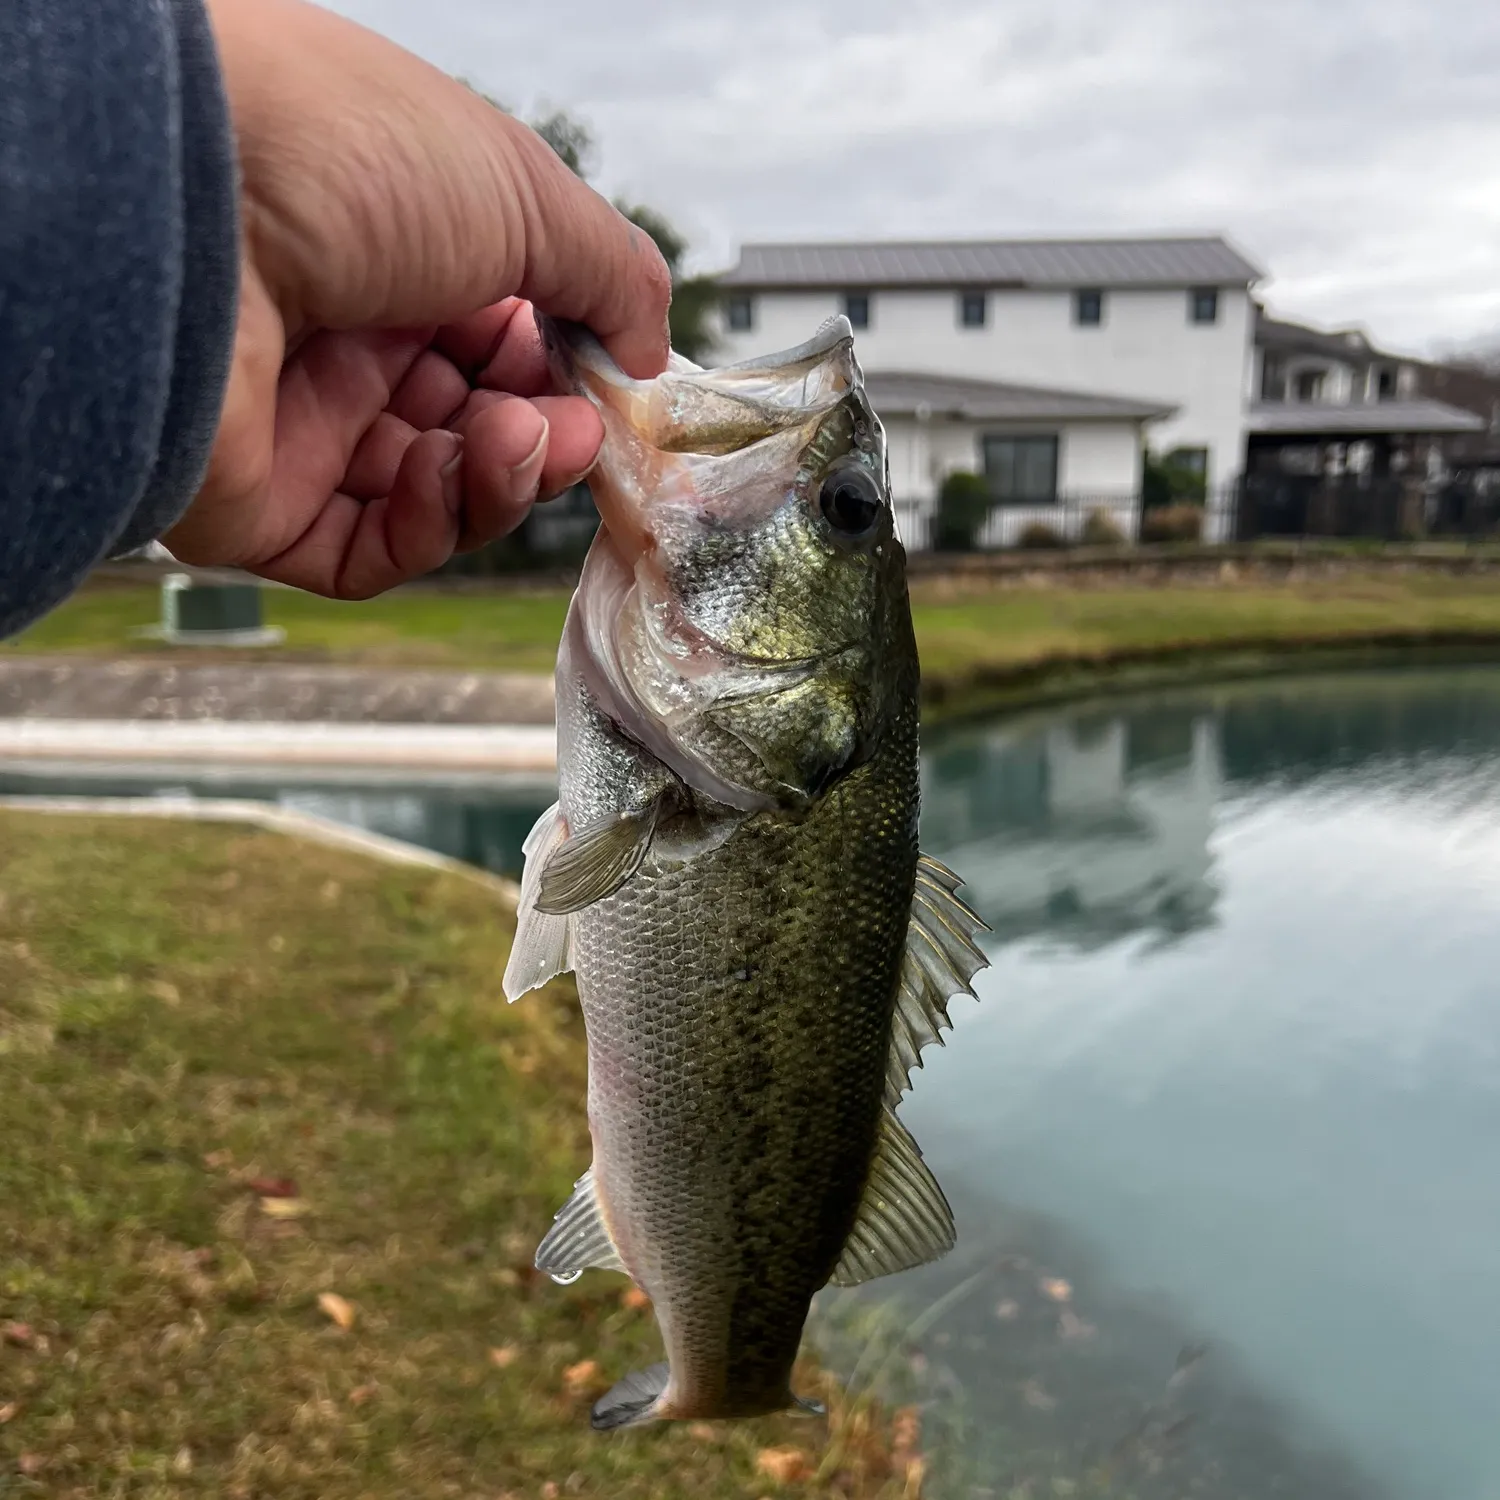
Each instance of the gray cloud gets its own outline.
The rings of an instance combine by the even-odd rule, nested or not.
[[[727,264],[741,239],[1225,231],[1272,274],[1266,294],[1277,311],[1335,324],[1360,323],[1400,348],[1500,337],[1500,8],[1474,0],[1073,0],[773,0],[717,6],[686,0],[627,6],[604,0],[521,7],[480,0],[334,0],[337,8],[518,106],[566,105],[590,123],[602,143],[601,185],[661,206],[692,236],[701,265]]]

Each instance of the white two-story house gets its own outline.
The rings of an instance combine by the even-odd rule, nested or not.
[[[1252,288],[1262,273],[1222,238],[745,245],[737,265],[721,278],[720,360],[748,359],[803,342],[832,314],[849,316],[875,407],[889,430],[893,487],[898,505],[929,510],[946,473],[965,468],[984,473],[1014,521],[1069,500],[1075,521],[1093,501],[1127,502],[1140,494],[1144,442],[1201,471],[1211,493],[1227,488],[1240,474],[1246,446],[1246,382],[1252,356]]]

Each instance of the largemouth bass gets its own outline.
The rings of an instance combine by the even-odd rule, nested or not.
[[[559,374],[597,405],[607,433],[590,483],[603,520],[571,605],[556,670],[560,797],[528,837],[518,932],[504,985],[511,1000],[571,968],[587,1025],[593,1163],[537,1252],[537,1267],[564,1281],[591,1267],[626,1271],[651,1298],[669,1361],[624,1379],[594,1406],[596,1429],[659,1419],[749,1417],[801,1405],[788,1384],[812,1297],[826,1284],[851,1285],[935,1260],[954,1245],[954,1222],[944,1195],[894,1112],[924,1049],[948,1024],[946,1005],[986,962],[975,940],[984,925],[956,894],[958,877],[918,852],[918,660],[889,491],[884,432],[865,396],[849,323],[837,318],[807,344],[766,360],[705,371],[677,357],[656,381],[632,381],[582,329],[547,325],[549,353]]]

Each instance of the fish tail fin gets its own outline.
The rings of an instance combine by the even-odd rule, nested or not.
[[[655,1410],[669,1382],[670,1364],[662,1362],[628,1375],[614,1385],[593,1407],[590,1423],[595,1430],[604,1431],[638,1425],[654,1419]]]
[[[793,1399],[794,1403],[793,1412],[798,1415],[821,1418],[827,1416],[827,1408],[824,1403],[814,1398],[799,1397],[794,1395]]]

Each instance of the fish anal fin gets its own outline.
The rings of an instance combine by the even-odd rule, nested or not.
[[[882,1115],[880,1138],[857,1219],[831,1280],[834,1286],[849,1287],[932,1262],[951,1250],[957,1238],[952,1213],[941,1188],[923,1161],[915,1141],[888,1108]]]
[[[651,845],[664,800],[659,796],[644,808],[617,813],[570,834],[548,857],[540,873],[536,904],[537,910],[545,915],[562,915],[577,911],[615,893],[637,872]]]
[[[568,838],[568,827],[557,803],[541,814],[522,847],[525,858],[515,936],[503,980],[503,991],[511,1002],[572,968],[571,925],[568,916],[539,912],[536,903],[542,871],[552,853]]]
[[[655,1410],[667,1388],[670,1377],[670,1365],[662,1362],[624,1377],[596,1402],[591,1412],[591,1425],[595,1430],[604,1431],[639,1425],[655,1419]]]
[[[989,964],[976,939],[989,928],[955,893],[962,883],[951,870],[924,855],[919,860],[905,954],[900,979],[887,1072],[887,1104],[894,1105],[909,1088],[912,1069],[922,1066],[921,1053],[928,1046],[942,1043],[942,1031],[952,1028],[946,1003],[958,994],[974,995],[971,982],[974,975]]]
[[[626,1271],[601,1214],[591,1169],[577,1181],[572,1196],[556,1216],[553,1225],[540,1244],[535,1257],[535,1268],[556,1278],[571,1280],[587,1269]]]

